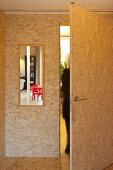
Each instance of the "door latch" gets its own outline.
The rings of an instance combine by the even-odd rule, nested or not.
[[[78,102],[77,101],[87,100],[87,98],[80,98],[76,96],[74,97],[74,101]]]

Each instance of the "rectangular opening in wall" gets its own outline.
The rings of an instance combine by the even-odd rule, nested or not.
[[[60,26],[60,152],[62,161],[61,161],[63,165],[61,166],[68,170],[70,169],[70,161],[69,156],[66,155],[69,154],[70,150],[70,115],[70,101],[69,103],[70,97],[70,75],[69,71],[70,49],[70,26]],[[65,97],[65,92],[67,93],[67,100]],[[65,164],[63,160],[65,156]],[[63,104],[66,103],[65,105]],[[66,109],[65,107],[66,105]]]
[[[44,79],[43,75],[43,71],[44,55],[44,48],[40,46],[39,47],[31,46],[20,46],[20,90],[20,105],[43,105],[44,95],[44,86],[43,79]]]

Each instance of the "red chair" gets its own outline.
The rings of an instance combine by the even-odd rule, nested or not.
[[[41,87],[38,85],[33,85],[31,86],[32,94],[32,100],[35,100],[35,96],[37,96],[38,99],[40,95],[42,98],[43,91],[42,87]]]
[[[37,90],[38,86],[39,85],[35,84],[33,85],[32,85],[30,89],[32,90],[32,100],[35,100],[35,93],[37,93]]]
[[[32,84],[30,88],[32,91],[32,88],[38,87],[38,84],[34,84],[33,85]]]
[[[38,99],[40,96],[42,100],[43,91],[42,87],[38,87]]]

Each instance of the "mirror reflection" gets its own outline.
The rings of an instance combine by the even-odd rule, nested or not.
[[[43,95],[44,91],[43,86],[43,65],[44,51],[43,47],[39,46],[40,47],[30,46],[20,46],[20,105],[43,105]]]

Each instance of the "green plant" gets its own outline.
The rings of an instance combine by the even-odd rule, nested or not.
[[[64,69],[65,68],[63,63],[61,61],[60,63],[60,78],[62,78],[62,74]]]
[[[62,74],[65,68],[67,68],[67,63],[65,61],[64,63],[60,62],[60,78],[62,78]]]

